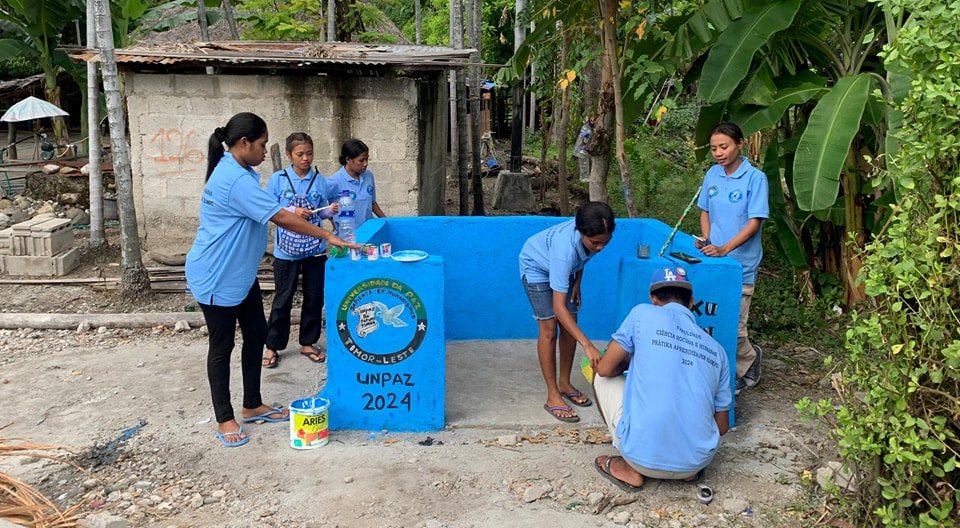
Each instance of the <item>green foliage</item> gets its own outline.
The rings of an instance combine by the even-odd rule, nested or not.
[[[36,62],[25,57],[14,57],[9,59],[0,61],[0,79],[16,79],[31,76],[42,72],[39,66]]]
[[[246,14],[244,26],[244,38],[255,40],[319,40],[326,25],[326,20],[321,11],[323,2],[312,0],[242,0],[236,8]]]
[[[960,24],[960,3],[934,0],[878,0],[891,18],[910,16],[893,43],[882,52],[885,61],[897,61],[913,80],[900,107],[904,121],[896,134],[900,149],[888,177],[902,192],[886,232],[866,247],[861,278],[871,304],[853,313],[853,323],[846,336],[847,352],[839,385],[840,403],[835,409],[829,402],[803,402],[800,409],[835,420],[840,453],[862,471],[866,479],[859,495],[848,502],[858,514],[858,525],[957,527],[960,516],[960,368],[960,327],[956,301],[960,292],[960,150],[960,42],[952,34]]]

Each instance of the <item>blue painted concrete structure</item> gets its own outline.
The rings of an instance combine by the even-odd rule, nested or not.
[[[419,217],[368,220],[357,232],[358,241],[377,244],[391,242],[394,252],[410,248],[428,252],[432,257],[419,263],[351,261],[345,258],[328,260],[326,283],[327,329],[336,327],[336,314],[350,288],[367,278],[382,277],[409,284],[424,301],[431,322],[426,339],[411,359],[444,358],[444,340],[492,339],[536,339],[537,328],[521,284],[518,260],[519,251],[528,237],[566,218],[529,216],[525,217]],[[578,322],[589,338],[606,342],[635,304],[649,302],[649,278],[654,268],[669,265],[685,267],[693,282],[698,324],[709,330],[726,350],[732,371],[735,361],[742,273],[739,263],[730,258],[704,258],[702,263],[688,264],[665,255],[673,250],[699,256],[691,236],[678,232],[663,258],[656,255],[672,229],[659,221],[647,219],[619,219],[611,243],[586,265],[582,286],[583,304]],[[442,427],[442,387],[437,387],[438,399],[422,401],[440,405],[440,420],[427,423],[403,421],[414,417],[401,414],[356,412],[356,405],[331,404],[331,424],[332,428],[382,429],[419,431]],[[339,398],[357,400],[357,395],[369,393],[364,386],[346,385],[358,370],[349,359],[357,361],[333,332],[328,331],[330,374],[325,394],[334,402]],[[651,259],[637,258],[638,243],[651,246]],[[388,365],[372,366],[373,371],[394,368]],[[403,362],[404,370],[420,364]],[[359,416],[335,416],[345,411]],[[437,359],[432,365],[444,365]],[[425,380],[435,376],[422,374]]]

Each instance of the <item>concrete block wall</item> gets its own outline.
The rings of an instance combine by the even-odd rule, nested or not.
[[[429,195],[426,205],[420,193],[421,185],[442,186],[444,175],[435,169],[445,158],[445,144],[428,140],[429,149],[423,148],[424,138],[436,136],[438,127],[445,131],[445,118],[423,121],[423,108],[445,107],[445,100],[424,100],[422,85],[442,84],[441,74],[417,79],[396,76],[366,77],[171,74],[167,75],[126,72],[125,77],[131,139],[131,156],[136,209],[145,247],[185,251],[191,246],[198,223],[199,200],[207,164],[206,154],[210,133],[236,113],[249,110],[266,119],[271,141],[283,149],[286,136],[295,131],[309,132],[315,143],[315,165],[327,176],[340,169],[337,159],[342,141],[354,137],[364,140],[371,149],[369,168],[376,174],[378,202],[389,216],[412,216],[425,212],[433,214],[443,207],[442,196]],[[269,158],[257,169],[264,184],[273,166]]]

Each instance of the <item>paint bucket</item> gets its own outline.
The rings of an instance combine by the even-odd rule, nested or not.
[[[329,400],[318,397],[310,397],[293,401],[289,406],[290,416],[290,446],[296,449],[312,449],[328,444],[328,416]]]

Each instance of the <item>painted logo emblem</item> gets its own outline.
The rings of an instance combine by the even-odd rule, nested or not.
[[[731,203],[738,203],[743,199],[743,195],[742,191],[738,190],[734,190],[729,193],[728,198]]]
[[[368,195],[372,195],[373,193],[373,187],[372,185],[368,185],[367,187],[367,191]]]
[[[716,196],[719,192],[719,188],[715,185],[711,185],[708,189],[708,197],[712,198]]]
[[[336,324],[339,338],[349,352],[360,360],[373,364],[382,365],[396,364],[410,357],[420,346],[426,334],[427,320],[425,306],[415,291],[405,284],[396,280],[375,278],[362,281],[349,290],[338,306]]]

